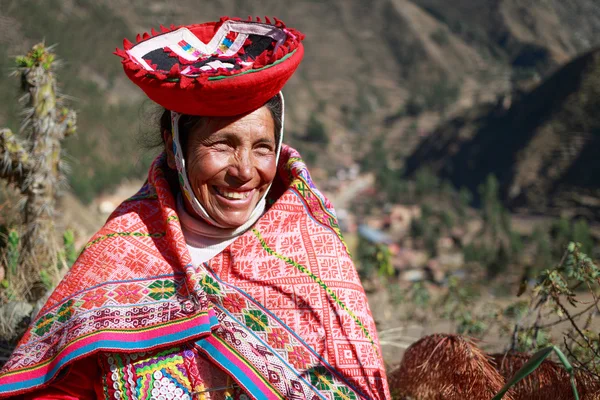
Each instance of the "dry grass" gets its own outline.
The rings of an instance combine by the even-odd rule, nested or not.
[[[409,347],[406,352],[399,368],[390,374],[389,381],[393,399],[446,400],[489,400],[502,388],[505,382],[503,378],[491,364],[491,359],[474,344],[466,338],[456,335],[448,335],[436,334],[423,338]],[[503,399],[514,400],[510,392]]]
[[[568,373],[563,366],[550,360],[544,360],[538,369],[513,387],[513,396],[514,400],[545,400],[549,399],[558,400],[571,400],[574,398]],[[493,354],[492,357],[499,372],[508,380],[530,359],[531,355],[517,352],[512,352],[505,354]],[[600,399],[600,382],[594,377],[582,371],[578,371],[576,375],[577,388],[581,400],[596,400]]]

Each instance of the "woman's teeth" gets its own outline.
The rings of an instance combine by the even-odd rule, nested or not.
[[[217,187],[217,192],[224,197],[228,199],[235,200],[239,200],[246,199],[250,195],[251,191],[241,192],[227,191],[226,189],[218,188]]]

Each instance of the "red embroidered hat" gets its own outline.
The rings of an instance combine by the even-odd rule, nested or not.
[[[137,35],[137,43],[133,44],[125,38],[123,50],[117,49],[115,54],[123,58],[122,63],[127,76],[146,93],[149,98],[167,109],[183,114],[209,116],[233,116],[259,108],[280,91],[299,65],[304,52],[301,42],[305,35],[294,29],[288,28],[276,17],[273,24],[267,16],[265,24],[260,19],[244,21],[236,18],[222,17],[220,21],[179,27],[161,28],[161,34],[154,30],[149,34]]]

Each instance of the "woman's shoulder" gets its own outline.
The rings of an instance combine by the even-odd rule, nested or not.
[[[74,264],[52,294],[46,307],[58,303],[77,292],[99,290],[110,282],[120,282],[133,281],[150,276],[166,275],[173,272],[169,265],[168,254],[161,250],[161,242],[166,236],[167,222],[163,211],[158,203],[157,195],[153,188],[145,184],[140,191],[120,204],[110,216],[106,222],[88,241]]]

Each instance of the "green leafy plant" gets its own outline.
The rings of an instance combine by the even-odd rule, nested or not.
[[[474,312],[474,306],[475,302],[479,297],[479,293],[470,286],[461,281],[455,277],[448,278],[447,290],[444,295],[439,298],[434,309],[440,310],[439,315],[443,318],[454,322],[457,333],[477,337],[481,337],[487,330],[488,324],[483,318],[479,318]]]
[[[42,283],[47,290],[51,290],[53,287],[55,282],[53,277],[51,273],[44,269],[40,271],[39,276]]]
[[[432,300],[432,295],[426,285],[422,282],[417,282],[412,284],[406,297],[408,303],[415,306],[410,309],[407,319],[422,322],[430,319],[431,315],[428,315],[428,311]]]
[[[64,232],[63,237],[63,243],[64,247],[65,259],[68,265],[68,266],[72,266],[77,258],[78,254],[75,248],[75,235],[73,230],[69,229]]]
[[[19,246],[19,241],[20,243],[19,235],[17,231],[12,228],[9,232],[7,240],[7,258],[8,270],[11,276],[16,276],[17,272],[19,257],[20,259]]]
[[[375,247],[377,248],[376,253],[376,259],[379,266],[378,270],[379,276],[390,277],[394,275],[394,270],[392,264],[391,257],[391,253],[388,246],[383,244],[379,244]]]
[[[550,329],[557,326],[566,326],[563,331],[563,349],[577,367],[600,379],[600,338],[590,329],[592,323],[600,308],[600,300],[597,295],[599,288],[600,270],[590,257],[582,252],[580,243],[571,242],[567,247],[561,260],[555,267],[544,270],[538,277],[538,283],[535,287],[525,313],[517,318],[512,331],[511,349],[525,351],[542,347],[551,341]],[[585,303],[577,297],[583,289],[587,290],[593,300]],[[570,310],[569,306],[574,307],[583,305],[583,309],[576,312]]]
[[[391,260],[391,255],[388,245],[381,243],[373,243],[359,235],[359,240],[356,255],[357,263],[361,267],[360,272],[363,277],[369,278],[376,272],[383,277],[390,277],[394,275],[394,271]]]

